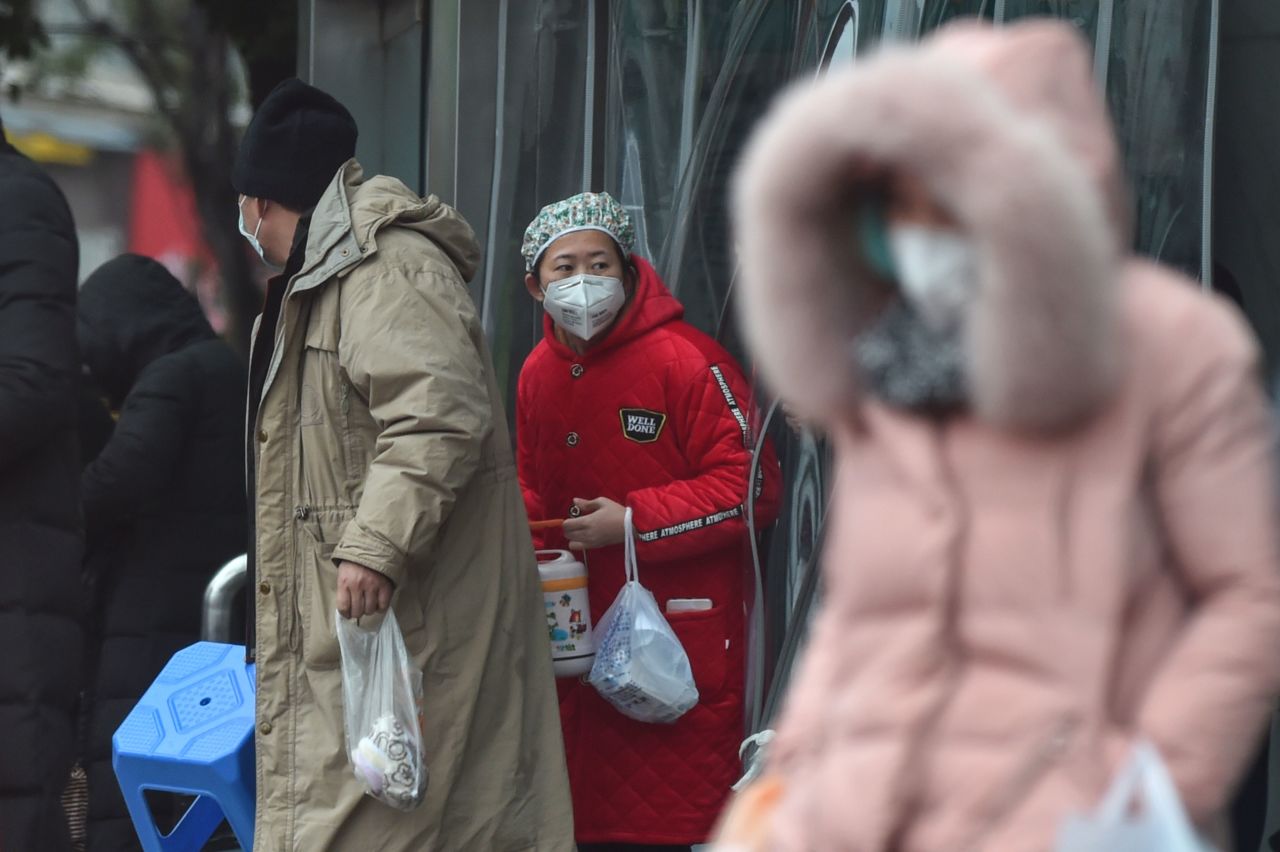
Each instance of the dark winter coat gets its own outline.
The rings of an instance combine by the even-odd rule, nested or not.
[[[743,736],[745,673],[744,577],[749,569],[748,500],[758,529],[772,522],[777,513],[779,469],[771,445],[766,442],[750,497],[748,484],[756,442],[750,393],[741,369],[717,343],[682,320],[683,308],[644,259],[633,258],[639,278],[628,310],[598,345],[578,356],[557,338],[550,316],[544,318],[544,340],[532,352],[521,371],[517,404],[519,475],[531,520],[572,517],[573,498],[607,497],[633,509],[640,579],[664,609],[672,598],[710,598],[712,609],[666,616],[688,654],[700,696],[698,705],[672,725],[647,724],[625,718],[585,683],[566,678],[558,681],[577,839],[581,843],[688,844],[705,840],[741,769],[737,751]],[[624,585],[623,546],[616,545],[589,552],[589,608],[598,620]],[[539,547],[564,548],[568,544],[557,530],[538,535]]]
[[[69,842],[59,797],[68,775],[73,749],[73,708],[79,683],[81,594],[76,431],[78,364],[75,339],[75,309],[78,249],[71,213],[58,187],[35,165],[6,143],[0,134],[0,555],[0,779],[0,842],[5,850],[63,850]]]
[[[243,469],[244,366],[228,346],[216,337],[195,298],[158,262],[136,255],[123,255],[96,270],[82,288],[78,313],[81,348],[87,369],[121,414],[109,442],[83,472],[82,487],[90,570],[97,570],[94,617],[96,666],[89,689],[91,708],[86,766],[90,783],[89,847],[92,851],[138,848],[110,764],[112,734],[173,653],[198,639],[203,590],[216,569],[246,548],[247,537]]]

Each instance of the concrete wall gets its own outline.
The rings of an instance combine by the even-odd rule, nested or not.
[[[299,77],[333,94],[352,112],[361,130],[356,153],[368,172],[392,174],[421,193],[425,179],[425,95],[425,0],[299,0]]]

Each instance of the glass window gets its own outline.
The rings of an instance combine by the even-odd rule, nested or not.
[[[508,413],[511,417],[516,380],[524,360],[541,336],[541,310],[523,291],[524,265],[520,252],[523,230],[543,205],[582,191],[588,99],[590,0],[544,0],[534,3],[508,2],[498,104],[501,142],[496,151],[491,188],[482,315],[500,385],[508,390]]]
[[[1207,92],[1208,18],[1194,8],[1203,4],[1134,2],[1117,0],[1111,22],[1099,22],[1099,37],[1109,34],[1109,43],[1101,46],[1106,52],[1106,92],[1118,129],[1122,150],[1134,193],[1137,249],[1197,277],[1201,276],[1204,186],[1203,157]]]
[[[1120,133],[1122,150],[1135,187],[1135,242],[1139,249],[1196,273],[1201,254],[1202,160],[1207,41],[1205,16],[1182,3],[1078,0],[658,0],[642,4],[612,0],[502,0],[497,142],[491,181],[483,311],[500,379],[511,397],[522,361],[541,336],[541,312],[523,292],[520,244],[524,226],[543,204],[588,188],[612,191],[631,211],[637,224],[637,252],[649,258],[684,305],[688,321],[715,336],[751,370],[731,316],[735,263],[728,209],[730,177],[752,129],[784,85],[863,57],[887,31],[909,38],[965,15],[1010,21],[1030,15],[1050,15],[1071,21],[1100,45],[1096,59]],[[820,440],[788,430],[780,414],[761,426],[774,436],[787,479],[782,516],[765,545],[769,645],[776,654],[799,586],[799,572],[817,547],[830,465]],[[604,161],[587,162],[586,150],[599,151]],[[589,172],[601,177],[602,186],[587,186]],[[768,411],[773,401],[762,394],[757,401]]]
[[[636,253],[652,260],[669,223],[675,187],[688,156],[702,90],[700,70],[707,57],[703,56],[704,17],[708,3],[693,0],[689,3],[657,2],[640,4],[615,1],[610,4],[609,76],[607,160],[612,167],[609,171],[620,200],[631,212],[637,228]]]
[[[857,54],[859,33],[861,22],[861,3],[857,0],[848,0],[840,10],[828,37],[821,59],[820,67],[824,70],[853,62]]]
[[[637,4],[615,0],[610,4],[609,35],[608,116],[606,146],[606,184],[632,212],[637,224],[637,250],[665,273],[681,183],[697,154],[699,135],[708,122],[708,106],[731,58],[726,54],[739,27],[757,14],[754,8],[764,4],[734,0],[698,0]],[[781,2],[779,8],[795,5]]]
[[[1071,22],[1092,38],[1095,32],[1100,9],[1106,4],[1100,0],[1004,0],[1003,4],[989,1],[982,5],[991,6],[993,13],[1000,7],[1001,21],[1011,21],[1021,17],[1034,16],[1050,16]]]
[[[692,143],[690,157],[676,187],[670,222],[657,257],[669,285],[685,304],[687,318],[697,326],[715,333],[722,329],[733,266],[727,206],[729,182],[738,153],[774,95],[794,76],[800,61],[795,52],[798,17],[796,3],[755,1],[734,4],[722,25],[728,36]],[[813,55],[807,64],[814,65],[818,57]]]
[[[980,17],[991,19],[994,13],[995,0],[924,0],[920,18],[921,24],[921,33],[926,33],[941,26],[951,20],[963,17]]]
[[[1070,21],[1095,42],[1095,64],[1117,126],[1122,152],[1134,197],[1134,248],[1199,277],[1202,264],[1203,153],[1207,74],[1208,20],[1204,4],[1082,0],[1004,0],[1004,21],[1037,15],[1049,15]]]

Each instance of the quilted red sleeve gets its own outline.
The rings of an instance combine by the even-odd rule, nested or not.
[[[625,504],[632,509],[637,538],[637,556],[643,561],[661,561],[685,558],[728,546],[745,543],[747,482],[755,440],[750,424],[749,396],[745,391],[745,382],[738,368],[729,362],[704,366],[689,378],[689,386],[672,412],[680,427],[684,454],[695,475],[666,484],[630,492]],[[771,478],[776,483],[777,463],[770,448],[761,462],[772,469],[756,479],[757,501]],[[765,514],[756,513],[757,528],[770,522],[769,500],[765,501]]]
[[[526,370],[522,369],[517,385],[516,414],[517,473],[519,484],[525,504],[527,514],[530,520],[540,520],[545,518],[544,505],[536,486],[532,457],[533,436],[530,431],[529,419],[530,403],[527,398],[526,379]],[[536,549],[545,549],[548,545],[544,531],[532,531],[533,544]]]

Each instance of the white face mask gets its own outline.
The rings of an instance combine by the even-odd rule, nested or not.
[[[948,330],[959,326],[963,320],[966,307],[978,288],[979,259],[977,250],[971,240],[956,231],[916,225],[891,225],[888,229],[888,242],[898,283],[905,297],[927,325],[935,330]]]
[[[253,233],[248,232],[245,223],[243,213],[243,204],[247,197],[242,197],[238,205],[239,209],[239,231],[259,255],[265,265],[270,269],[277,272],[281,271],[283,267],[273,263],[266,258],[263,248],[257,237],[263,221],[261,217]]]
[[[612,323],[625,302],[625,294],[621,280],[617,278],[580,274],[571,277],[551,282],[544,287],[544,308],[559,326],[567,332],[583,340],[590,340]]]

